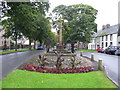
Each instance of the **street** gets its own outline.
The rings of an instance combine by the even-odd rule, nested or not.
[[[39,51],[41,50],[31,50],[33,51],[29,51],[14,53],[4,55],[0,55],[1,60],[0,58],[1,61],[0,62],[0,66],[3,66],[1,67],[0,68],[0,76],[1,74],[3,79],[6,75],[7,75],[12,71],[18,67],[18,66],[22,64],[26,61],[35,56],[39,55],[41,53],[46,52],[43,50]]]
[[[0,69],[0,76],[1,74],[3,79],[6,75],[7,75],[12,71],[18,67],[20,65],[31,58],[40,54],[41,53],[46,52],[43,50],[33,50],[35,51],[31,51],[21,52],[15,53],[3,55],[0,55],[1,61],[0,60],[0,65],[2,65],[2,67]],[[118,70],[119,66],[118,68],[118,63],[120,63],[119,59],[120,57],[120,56],[112,55],[101,53],[93,52],[83,52],[83,56],[86,56],[90,58],[90,57],[92,53],[94,54],[94,58],[97,62],[99,59],[103,60],[103,65],[106,67],[109,77],[113,79],[111,80],[114,80],[118,85],[118,81],[120,81],[120,74],[118,74]],[[79,55],[81,53],[78,51],[75,53]]]
[[[103,65],[106,67],[109,77],[113,80],[118,84],[118,82],[120,86],[119,80],[120,82],[120,78],[118,77],[120,77],[120,73],[118,73],[118,71],[120,60],[119,62],[120,56],[112,55],[101,53],[94,52],[83,52],[83,56],[86,56],[90,58],[91,54],[93,53],[94,55],[95,62],[96,60],[97,62],[100,58],[103,62]],[[77,54],[80,52],[76,52]]]

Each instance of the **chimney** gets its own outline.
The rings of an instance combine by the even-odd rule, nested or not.
[[[110,24],[106,24],[106,28],[109,28],[110,26]]]
[[[104,24],[102,27],[102,30],[106,29],[106,26]]]

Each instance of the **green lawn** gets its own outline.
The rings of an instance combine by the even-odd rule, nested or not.
[[[82,49],[78,49],[79,51],[86,52],[97,52],[97,50],[88,50]]]
[[[0,54],[6,54],[18,52],[29,51],[29,49],[21,49],[16,51],[14,50],[4,51],[0,51]]]
[[[100,71],[93,72],[87,73],[83,73],[77,74],[79,73],[73,74],[51,74],[45,73],[33,72],[21,70],[16,70],[14,71],[5,78],[3,79],[2,86],[4,88],[116,88],[116,87],[110,80],[106,78],[104,74]]]

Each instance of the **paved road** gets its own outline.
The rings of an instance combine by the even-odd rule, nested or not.
[[[39,51],[41,50],[31,50],[33,51],[28,51],[15,53],[4,55],[0,55],[0,75],[2,75],[2,78],[9,74],[12,70],[16,69],[19,65],[23,64],[23,63],[31,58],[40,54],[41,53],[46,52],[43,50]]]
[[[118,72],[118,71],[120,67],[118,64],[120,64],[120,56],[112,55],[101,53],[93,52],[83,52],[83,56],[86,56],[90,58],[90,57],[92,53],[94,54],[94,58],[97,62],[100,58],[101,59],[103,60],[103,65],[106,67],[109,77],[113,80],[118,84],[119,82],[119,86],[120,85],[119,81],[120,83],[120,72]],[[79,53],[78,51],[77,53]]]

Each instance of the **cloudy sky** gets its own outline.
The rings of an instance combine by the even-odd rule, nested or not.
[[[52,11],[54,7],[55,7],[62,4],[65,5],[70,5],[83,3],[84,4],[90,5],[94,8],[98,10],[98,14],[97,17],[96,22],[98,25],[98,29],[99,31],[102,27],[102,25],[110,24],[111,26],[117,24],[118,22],[118,4],[119,0],[49,0],[50,4],[51,8],[50,6],[50,11]]]

